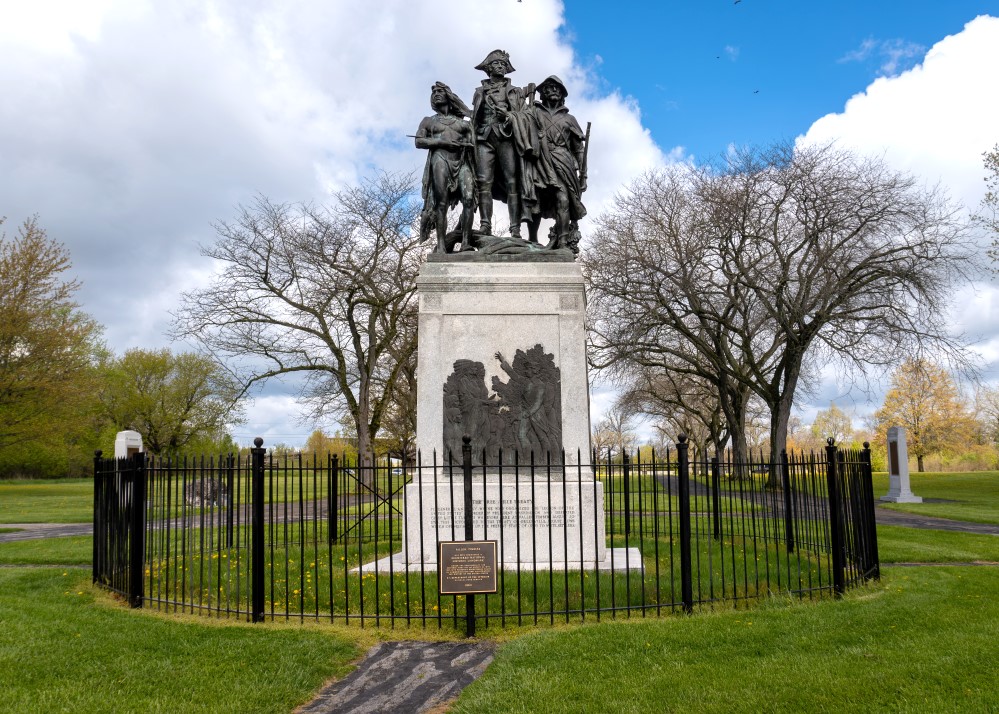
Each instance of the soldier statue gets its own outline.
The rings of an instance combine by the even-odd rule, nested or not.
[[[515,71],[506,52],[494,49],[476,68],[485,72],[488,76],[474,92],[471,118],[475,137],[476,178],[480,219],[479,230],[483,235],[492,235],[493,198],[506,202],[508,208],[511,237],[519,238],[524,202],[532,203],[534,199],[533,181],[525,180],[535,143],[534,126],[527,111],[526,96],[533,93],[533,85],[525,89],[513,85],[506,75]]]
[[[420,225],[421,240],[427,240],[433,230],[437,239],[436,252],[445,253],[460,240],[460,251],[475,250],[484,255],[511,255],[547,250],[578,253],[578,221],[587,214],[580,197],[587,187],[586,159],[589,141],[589,124],[585,133],[564,104],[569,92],[558,76],[551,75],[536,88],[533,83],[524,88],[513,85],[506,76],[514,71],[507,52],[494,49],[476,68],[489,75],[475,90],[471,109],[443,83],[437,81],[431,89],[431,105],[436,114],[423,119],[415,136],[415,147],[429,150],[423,178],[423,208]],[[506,202],[509,214],[510,238],[493,236],[493,200]],[[542,217],[555,220],[546,249],[538,243],[538,230]],[[458,230],[448,233],[447,211],[460,202],[462,207]],[[521,225],[528,223],[529,241],[521,241]],[[471,229],[477,202],[479,211],[479,228]],[[541,101],[533,101],[537,89]]]

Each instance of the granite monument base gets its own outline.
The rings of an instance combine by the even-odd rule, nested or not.
[[[501,481],[487,475],[484,483],[481,475],[473,480],[472,515],[474,540],[496,540],[498,544],[498,565],[505,571],[586,570],[640,571],[643,566],[640,552],[635,548],[607,548],[605,535],[603,483],[593,480],[557,481],[505,478]],[[407,486],[405,492],[405,527],[403,551],[361,567],[362,571],[434,572],[437,568],[437,541],[465,540],[463,484],[456,480],[453,486],[447,483],[414,483]]]

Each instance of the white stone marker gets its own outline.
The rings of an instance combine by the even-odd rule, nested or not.
[[[889,477],[889,492],[879,500],[898,503],[921,503],[923,499],[913,494],[910,488],[908,460],[908,455],[904,429],[900,427],[891,427],[887,430]]]
[[[141,434],[138,431],[126,430],[118,432],[115,439],[114,454],[115,458],[131,457],[133,455],[144,451]]]

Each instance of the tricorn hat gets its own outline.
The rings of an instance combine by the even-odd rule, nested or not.
[[[561,79],[554,75],[551,75],[541,82],[537,87],[538,91],[547,84],[556,84],[561,88],[563,97],[568,97],[568,92],[564,84]]]
[[[485,59],[474,68],[483,71],[487,71],[487,65],[495,60],[501,60],[505,62],[508,68],[508,73],[514,72],[515,70],[510,61],[509,53],[508,52],[498,49],[489,53]]]

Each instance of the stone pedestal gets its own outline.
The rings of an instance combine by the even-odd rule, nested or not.
[[[474,539],[496,540],[502,570],[642,569],[638,549],[607,549],[603,487],[590,470],[589,396],[584,329],[585,301],[583,277],[579,265],[558,255],[536,255],[530,260],[508,257],[485,258],[474,253],[434,257],[421,268],[417,283],[420,298],[417,443],[423,462],[415,481],[405,488],[405,532],[403,552],[364,566],[361,570],[436,570],[437,541],[464,540],[464,498],[461,466],[433,468],[432,464],[461,463],[461,436],[470,435],[476,468],[472,487]]]
[[[503,477],[502,482],[487,475],[485,483],[480,475],[473,480],[473,540],[498,540],[498,560],[503,569],[582,569],[595,567],[607,558],[603,522],[603,484],[592,480],[563,482],[526,478]],[[456,478],[453,486],[446,481],[435,484],[428,481],[409,485],[406,490],[406,509],[405,553],[409,563],[435,563],[437,556],[437,541],[464,540],[464,500],[462,479]]]
[[[888,502],[905,503],[921,503],[923,499],[913,494],[910,488],[907,447],[904,429],[897,427],[890,427],[887,431],[888,448],[889,492],[879,500]]]
[[[585,298],[581,268],[574,262],[536,262],[514,261],[476,262],[429,262],[422,267],[417,282],[420,297],[417,444],[426,465],[436,453],[440,462],[446,462],[448,450],[460,461],[460,434],[472,435],[473,455],[479,461],[484,448],[493,453],[502,446],[505,464],[513,463],[513,450],[519,450],[521,463],[529,463],[528,441],[540,452],[553,443],[552,461],[560,461],[559,446],[565,449],[566,464],[588,463],[590,447],[589,402],[584,326]],[[518,415],[535,407],[530,377],[517,378],[512,372],[553,371],[560,384],[544,388],[543,403],[529,418]],[[445,385],[455,385],[464,392],[445,413]],[[544,416],[559,413],[560,439],[538,440],[537,434],[554,435],[552,419]],[[504,429],[520,437],[521,449],[507,437],[506,443],[488,441]],[[470,416],[468,405],[475,402],[483,406],[479,413]],[[519,391],[524,403],[517,405],[507,392]],[[545,463],[546,455],[536,452],[537,463]]]

